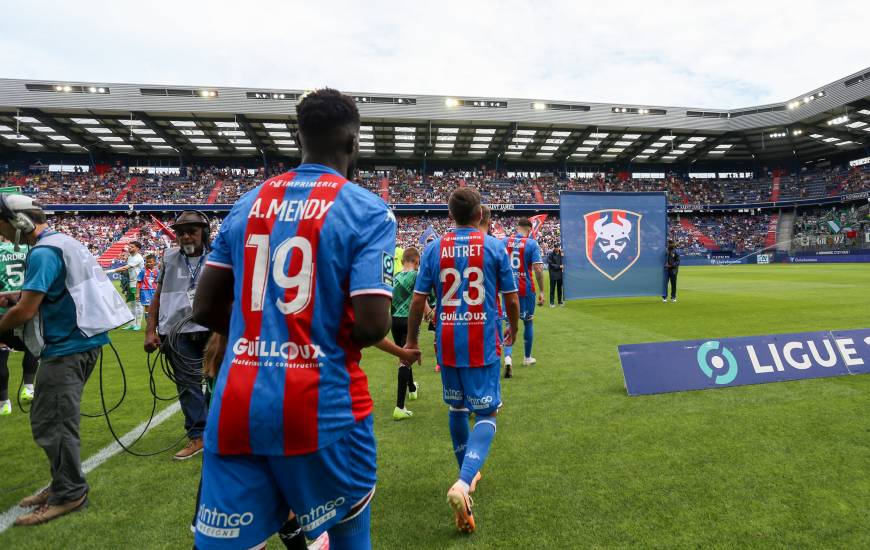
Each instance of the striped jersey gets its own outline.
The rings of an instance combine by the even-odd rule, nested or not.
[[[156,290],[156,286],[159,279],[159,272],[157,268],[144,268],[139,272],[137,285],[140,290],[147,291],[152,291]]]
[[[205,448],[220,454],[293,455],[312,453],[337,441],[373,411],[366,376],[360,368],[360,347],[351,339],[354,320],[351,297],[367,294],[392,296],[396,219],[383,201],[326,166],[304,163],[294,171],[272,178],[242,196],[224,220],[206,265],[233,270],[234,294],[227,349],[216,382],[205,434]]]
[[[536,240],[518,233],[503,240],[510,260],[520,297],[534,295],[536,290],[532,273],[532,265],[537,264],[543,264],[541,250]]]
[[[423,254],[414,292],[428,295],[434,288],[436,299],[436,351],[438,364],[450,367],[483,367],[499,361],[498,294],[516,292],[516,285],[504,245],[498,240],[475,229],[460,227],[445,234],[428,245]]]

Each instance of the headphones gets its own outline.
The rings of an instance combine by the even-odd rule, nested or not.
[[[190,209],[186,210],[183,210],[176,219],[177,224],[178,219],[186,213],[190,212],[196,214],[200,219],[200,223],[204,224],[202,231],[202,237],[204,246],[208,249],[211,249],[210,219],[203,211],[197,210]]]
[[[4,193],[0,195],[0,217],[10,223],[14,229],[18,232],[26,234],[33,232],[35,229],[35,224],[29,216],[22,212],[20,212],[9,204],[10,195]],[[40,205],[30,198],[23,195],[11,195],[20,198],[30,202],[29,209],[41,209]]]

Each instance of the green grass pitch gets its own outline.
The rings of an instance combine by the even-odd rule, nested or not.
[[[664,304],[656,297],[571,302],[565,309],[540,308],[536,319],[535,368],[515,367],[515,378],[503,382],[504,407],[494,445],[475,499],[478,532],[468,537],[455,532],[445,496],[456,475],[438,374],[434,373],[430,335],[423,336],[424,364],[414,370],[422,384],[419,401],[409,403],[416,416],[399,424],[391,420],[396,382],[394,360],[378,351],[368,350],[363,357],[375,403],[376,432],[379,444],[379,484],[373,510],[373,548],[386,549],[659,547],[664,548],[870,548],[870,427],[870,376],[853,376],[631,398],[626,396],[616,348],[623,343],[870,327],[870,265],[683,267],[678,304]],[[175,464],[168,454],[143,459],[123,454],[114,457],[91,473],[90,509],[35,528],[11,528],[0,536],[0,549],[71,548],[191,548],[189,529],[201,459]],[[0,418],[0,513],[48,481],[47,460],[31,439],[27,417],[17,409],[11,417]],[[150,405],[141,335],[117,331],[112,337],[128,369],[128,399],[112,417],[119,433],[125,433],[147,417]],[[83,457],[89,457],[111,441],[104,419],[82,419]],[[182,418],[176,414],[136,446],[143,451],[167,446],[182,433]],[[99,409],[96,373],[87,386],[83,409],[90,413]],[[120,378],[110,361],[105,365],[109,393],[117,398]],[[20,381],[19,355],[10,360],[12,391]]]

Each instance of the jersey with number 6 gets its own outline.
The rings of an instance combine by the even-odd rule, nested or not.
[[[382,199],[352,183],[328,167],[306,163],[291,172],[273,178],[242,196],[223,223],[207,262],[209,266],[233,270],[234,296],[227,349],[216,383],[205,435],[206,449],[221,454],[294,455],[312,453],[340,439],[373,410],[366,377],[360,367],[360,348],[350,337],[354,320],[351,297],[366,294],[392,296],[396,220]]]
[[[0,292],[11,292],[20,290],[24,281],[25,263],[26,258],[29,248],[27,245],[20,245],[18,251],[15,251],[14,244],[6,242],[0,242]],[[0,308],[0,313],[4,313],[7,308]]]
[[[532,268],[534,264],[543,264],[541,250],[536,240],[518,233],[504,239],[504,243],[511,260],[511,264],[517,284],[519,296],[522,297],[535,294],[535,286],[532,274]]]
[[[504,246],[500,241],[475,229],[460,227],[447,233],[427,246],[423,254],[414,292],[427,295],[434,288],[436,297],[436,351],[439,364],[450,367],[483,367],[499,361],[498,294],[516,292],[516,287],[508,256]]]

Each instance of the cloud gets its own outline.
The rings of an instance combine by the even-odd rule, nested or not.
[[[815,1],[767,2],[534,2],[520,1],[370,2],[208,1],[150,1],[148,5],[105,1],[42,2],[37,1],[17,5],[0,23],[0,51],[4,51],[4,77],[166,84],[228,85],[251,87],[309,88],[328,84],[349,91],[532,98],[648,105],[730,108],[788,100],[867,66],[870,47],[860,23],[866,20],[864,2],[851,1],[832,4]]]

